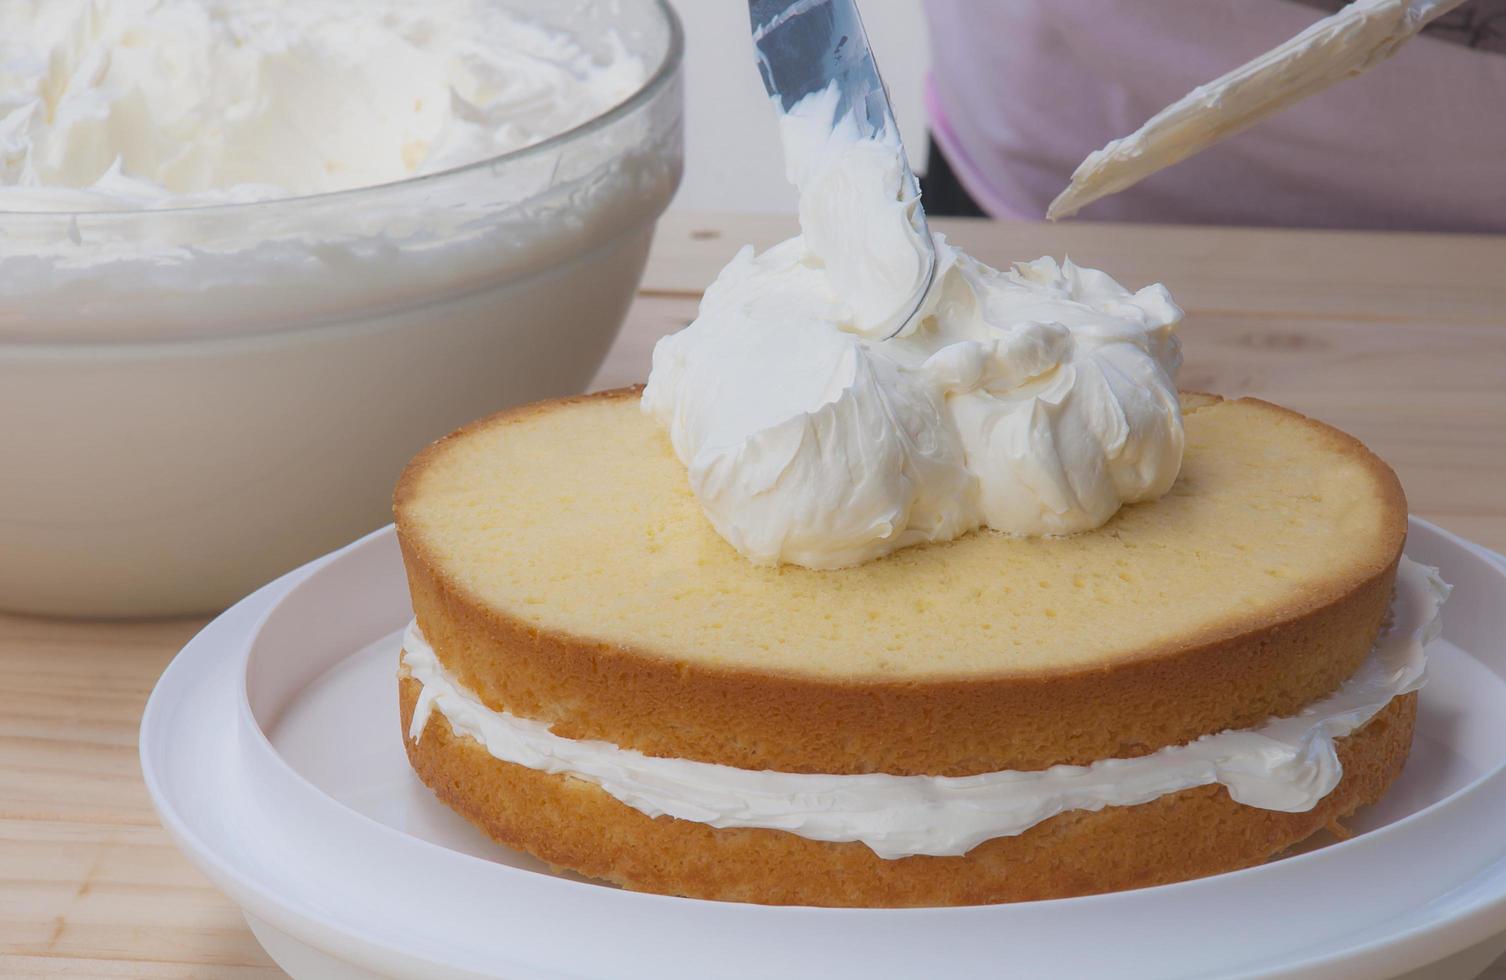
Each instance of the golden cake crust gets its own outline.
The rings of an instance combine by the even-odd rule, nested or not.
[[[606,741],[654,755],[789,772],[958,775],[1136,756],[1222,730],[1250,727],[1273,715],[1288,715],[1338,687],[1368,654],[1389,602],[1406,529],[1406,502],[1393,472],[1353,438],[1290,411],[1251,399],[1238,403],[1318,431],[1337,455],[1357,461],[1372,474],[1383,517],[1373,559],[1329,583],[1322,583],[1253,623],[1236,619],[1187,638],[1170,649],[1127,650],[1110,666],[962,677],[834,678],[693,661],[528,622],[472,593],[452,576],[411,514],[427,471],[450,447],[474,434],[584,401],[636,398],[637,388],[517,408],[469,425],[426,449],[407,467],[395,493],[396,522],[417,620],[443,663],[490,708],[546,722],[560,737]],[[1190,412],[1220,405],[1214,396],[1188,396]]]
[[[961,857],[920,856],[883,860],[861,843],[829,843],[765,829],[719,829],[666,816],[651,818],[614,799],[593,783],[502,762],[469,736],[455,734],[444,717],[435,711],[416,743],[407,734],[421,685],[403,676],[400,697],[404,741],[413,768],[439,798],[501,844],[530,853],[552,864],[634,889],[699,898],[778,904],[885,907],[980,904],[1066,897],[1180,881],[1257,865],[1379,798],[1401,770],[1412,739],[1417,695],[1397,697],[1366,725],[1336,743],[1345,774],[1336,788],[1308,813],[1282,813],[1237,804],[1217,785],[1187,789],[1141,805],[1062,813],[1016,836],[991,839]]]

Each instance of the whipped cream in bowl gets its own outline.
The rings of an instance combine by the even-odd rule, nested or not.
[[[8,298],[0,339],[45,343],[153,341],[285,330],[360,306],[410,305],[437,293],[475,290],[532,272],[630,228],[661,208],[677,182],[680,152],[677,28],[662,5],[641,0],[614,18],[589,2],[566,11],[528,0],[445,0],[417,5],[388,0],[107,0],[21,0],[0,8],[0,277]],[[206,307],[209,290],[231,290]]]
[[[262,582],[389,520],[387,490],[412,452],[468,420],[520,402],[577,392],[589,382],[611,344],[640,278],[655,223],[678,183],[683,145],[680,25],[662,0],[440,0],[419,5],[388,0],[22,0],[0,6],[0,377],[0,419],[0,452],[16,465],[0,468],[0,536],[19,559],[0,567],[0,608],[63,614],[134,615],[199,612],[226,604]]]
[[[495,157],[567,131],[629,98],[647,75],[643,61],[612,34],[599,61],[574,39],[495,4],[449,0],[418,5],[344,0],[296,3],[289,0],[16,0],[0,10],[0,210],[49,211],[135,210],[304,196],[392,182]]]

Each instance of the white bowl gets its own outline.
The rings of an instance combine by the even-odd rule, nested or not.
[[[580,391],[608,351],[638,284],[656,220],[678,184],[682,154],[681,31],[663,0],[507,0],[508,6],[574,34],[590,50],[604,50],[613,32],[648,66],[648,80],[630,99],[591,121],[531,147],[455,170],[371,188],[260,203],[142,212],[0,214],[0,609],[57,615],[136,616],[200,612],[225,606],[261,583],[389,521],[391,488],[408,457],[463,422],[513,404]]]

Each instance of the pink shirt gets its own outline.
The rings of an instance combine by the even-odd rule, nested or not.
[[[1323,13],[1289,0],[927,0],[934,56],[927,96],[933,134],[964,186],[984,209],[997,217],[1039,218],[1087,153],[1133,130],[1168,103],[1299,32]],[[1506,232],[1506,55],[1472,49],[1424,35],[1407,42],[1392,59],[1263,121],[1258,125],[1081,212],[1083,220],[1452,231]]]

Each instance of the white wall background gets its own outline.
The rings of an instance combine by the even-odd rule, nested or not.
[[[794,212],[796,195],[785,181],[776,120],[755,65],[746,3],[741,0],[672,0],[686,32],[686,168],[682,185],[671,207],[684,210]],[[865,0],[859,4],[873,50],[894,103],[897,121],[914,167],[923,170],[926,131],[921,89],[930,54],[925,18],[919,0]]]

